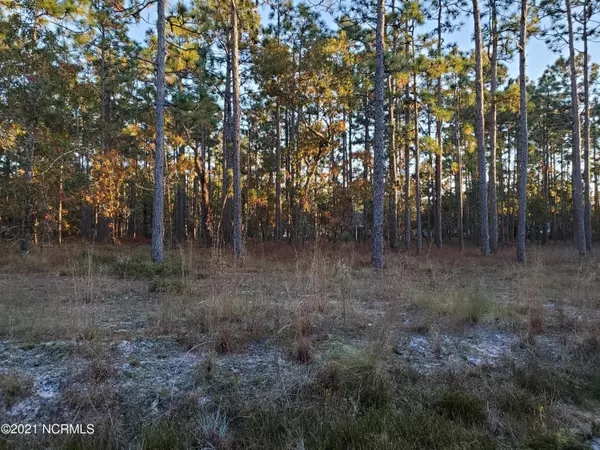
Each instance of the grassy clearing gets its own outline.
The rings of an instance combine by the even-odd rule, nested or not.
[[[369,266],[369,250],[358,244],[335,247],[320,244],[297,249],[269,245],[254,247],[240,266],[221,254],[185,246],[171,252],[165,265],[151,265],[147,247],[68,246],[53,253],[32,251],[25,259],[9,251],[0,260],[0,275],[5,295],[1,297],[0,335],[18,342],[22,349],[36,349],[40,343],[56,340],[74,341],[77,350],[64,358],[81,358],[86,362],[74,385],[62,388],[63,407],[99,423],[95,437],[46,442],[0,441],[0,446],[55,448],[116,448],[171,449],[186,448],[435,449],[565,449],[586,448],[600,421],[600,348],[599,315],[600,267],[594,259],[579,261],[563,248],[532,251],[530,262],[518,266],[507,251],[487,259],[467,250],[463,255],[452,249],[416,257],[407,253],[390,254],[385,271],[374,273]],[[151,342],[171,336],[185,354],[199,355],[200,361],[192,366],[188,391],[177,393],[157,386],[139,410],[131,411],[119,390],[123,383],[140,383],[149,365],[136,354],[127,355],[118,362],[118,344],[124,340]],[[479,333],[504,333],[518,337],[508,357],[473,367],[438,363],[448,356],[441,351],[447,336],[466,336]],[[7,407],[30,394],[32,386],[8,373],[0,377],[0,387]],[[432,355],[411,360],[410,337],[425,339],[434,350]],[[262,354],[274,350],[281,360]],[[168,361],[169,352],[152,357]],[[576,421],[574,412],[590,418]]]

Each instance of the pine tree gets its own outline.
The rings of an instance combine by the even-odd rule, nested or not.
[[[165,91],[165,0],[158,0],[157,5],[157,40],[158,44],[156,62],[156,117],[155,160],[153,219],[152,222],[152,260],[156,263],[161,263],[164,259],[164,207],[165,171],[164,129]]]
[[[498,210],[496,180],[496,167],[497,127],[496,115],[497,117],[497,99],[496,101],[498,78],[498,23],[497,0],[490,0],[491,12],[491,38],[492,42],[491,69],[490,114],[489,112],[490,121],[489,126],[490,134],[489,138],[490,146],[489,192],[490,210],[490,248],[491,252],[495,252],[498,248]]]
[[[526,53],[527,31],[527,23],[528,7],[527,0],[521,0],[520,37],[519,41],[520,95],[520,135],[519,158],[520,175],[519,184],[519,207],[518,220],[517,243],[517,258],[520,262],[525,260],[525,249],[527,214],[527,185],[528,163],[528,153],[529,149],[528,140],[527,113],[527,94],[526,71]]]
[[[233,96],[232,102],[233,116],[232,130],[233,152],[234,213],[234,255],[236,259],[240,259],[243,253],[242,240],[242,210],[241,187],[240,146],[241,134],[240,136],[241,115],[238,49],[239,39],[238,16],[237,0],[231,0],[232,66],[232,82],[233,88],[232,92]]]
[[[571,0],[565,0],[566,15],[568,26],[569,59],[571,86],[571,104],[572,136],[573,158],[573,209],[575,221],[575,232],[576,246],[580,255],[584,256],[586,252],[585,237],[585,225],[582,198],[583,194],[582,189],[581,158],[581,128],[579,110],[579,99],[577,81],[576,58],[574,41],[573,18],[571,8]]]
[[[384,87],[385,83],[384,70],[384,49],[385,27],[385,0],[378,0],[377,7],[376,52],[375,95],[375,125],[374,148],[375,163],[374,177],[373,200],[374,205],[373,212],[373,232],[374,236],[373,251],[373,266],[380,269],[384,267],[383,250],[384,193],[385,189],[385,180],[384,176],[385,166],[385,158],[384,135],[385,124],[384,113]]]
[[[486,158],[484,132],[485,128],[484,123],[483,71],[482,52],[481,20],[478,0],[473,0],[473,12],[475,36],[475,51],[476,61],[475,72],[476,78],[475,82],[476,92],[476,114],[475,119],[476,127],[475,131],[477,142],[479,189],[479,216],[481,243],[481,252],[487,257],[490,253],[488,218]]]

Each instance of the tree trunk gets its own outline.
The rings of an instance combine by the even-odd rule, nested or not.
[[[491,0],[492,27],[491,31],[492,35],[491,78],[490,118],[489,130],[490,134],[490,157],[489,180],[490,238],[490,249],[492,253],[498,250],[498,211],[496,181],[496,161],[497,131],[496,118],[497,68],[498,36],[497,5],[495,0]]]
[[[573,207],[575,223],[575,236],[577,249],[580,255],[584,256],[586,252],[586,245],[584,215],[582,200],[581,148],[581,127],[579,113],[579,102],[577,86],[577,73],[575,59],[576,57],[574,45],[573,27],[570,0],[565,0],[568,28],[569,53],[570,63],[571,92],[572,110],[572,134],[573,156],[572,179],[573,187]]]
[[[154,263],[161,263],[164,259],[164,200],[165,178],[164,127],[165,85],[165,0],[158,0],[157,5],[157,43],[158,41],[157,54],[156,89],[157,90],[156,107],[156,131],[155,154],[155,176],[154,197],[152,227],[152,259]]]
[[[528,146],[527,109],[526,58],[527,22],[528,7],[527,0],[521,0],[520,39],[519,38],[520,98],[520,135],[519,158],[520,177],[519,180],[519,204],[518,221],[517,244],[517,257],[518,261],[525,261],[525,256],[526,224],[527,218],[526,212],[527,206],[526,200],[527,182]]]
[[[435,165],[436,190],[435,197],[435,240],[437,248],[442,248],[442,158],[443,147],[442,132],[442,121],[439,116],[436,120],[436,139],[437,147]],[[438,33],[437,52],[437,57],[441,63],[442,55],[442,16],[443,4],[440,0],[438,3],[438,20],[437,29]],[[440,73],[437,80],[437,107],[442,109],[442,78]]]
[[[232,110],[231,105],[232,101],[231,96],[231,64],[232,60],[231,53],[231,42],[229,44],[226,50],[226,71],[224,101],[224,111],[222,139],[223,149],[222,191],[221,208],[221,234],[223,241],[227,243],[231,242],[232,234],[231,223],[232,225],[232,208],[231,199],[229,194],[231,181],[229,172],[232,168],[231,151],[231,133],[232,119],[231,114]]]
[[[389,143],[389,179],[390,188],[388,208],[388,231],[390,248],[397,248],[398,244],[398,218],[397,214],[398,204],[397,175],[396,134],[394,110],[395,86],[394,80],[390,77],[389,81],[390,85],[390,98],[388,104],[388,109]]]
[[[129,210],[130,208],[129,215],[127,225],[127,236],[133,238],[136,234],[136,226],[135,228],[136,223],[135,219],[136,203],[136,186],[134,180],[130,180],[129,185]],[[133,164],[137,165],[137,161]]]
[[[476,135],[478,152],[479,192],[479,212],[481,247],[481,252],[486,256],[490,254],[488,219],[486,158],[484,132],[485,127],[484,120],[483,74],[482,53],[481,19],[479,8],[479,0],[473,0],[473,9],[475,40],[476,68],[476,127],[475,131]]]
[[[594,172],[594,203],[595,213],[597,214],[600,208],[599,185],[598,187],[599,179],[598,161],[597,154],[597,145],[598,144],[594,143],[594,154],[593,158],[595,171]]]
[[[585,209],[584,213],[585,225],[585,242],[587,251],[592,251],[592,217],[591,206],[590,183],[590,165],[589,161],[590,151],[590,120],[589,89],[589,64],[588,41],[588,24],[589,0],[585,0],[584,5],[583,32],[584,53],[583,51],[584,91],[584,134],[583,138],[584,148],[584,191]]]
[[[384,85],[385,81],[384,72],[384,46],[385,24],[385,0],[378,0],[377,10],[376,53],[375,94],[375,119],[374,142],[374,161],[373,224],[374,241],[373,246],[373,266],[380,269],[384,267],[383,250],[383,226],[384,218],[385,164],[384,131],[385,124],[384,119]]]
[[[344,126],[344,131],[342,135],[342,168],[341,166],[342,172],[342,186],[344,189],[347,188],[347,156],[347,119],[346,110],[347,109],[343,108],[342,113],[342,119]],[[287,142],[286,147],[287,149]]]
[[[234,206],[234,228],[233,232],[234,252],[235,259],[241,258],[243,252],[242,243],[242,219],[241,186],[240,149],[240,123],[241,119],[240,102],[240,89],[238,59],[238,42],[239,38],[238,21],[238,13],[236,0],[232,0],[231,4],[232,26],[232,59],[233,103],[232,107],[233,111],[233,131],[232,135],[233,145],[233,162]]]
[[[410,91],[409,82],[407,82],[405,88],[404,122],[406,131],[404,138],[404,174],[405,178],[404,195],[405,219],[404,228],[404,245],[405,249],[409,249],[411,246],[411,224],[410,201],[410,153],[409,136],[408,132],[410,121]],[[410,43],[407,38],[405,45],[405,50],[406,54],[409,54],[410,48]]]
[[[419,112],[417,92],[417,74],[414,70],[413,75],[414,126],[414,142],[415,164],[415,194],[416,216],[417,250],[417,255],[421,252],[423,244],[423,236],[421,210],[420,172],[420,158],[419,135]],[[415,41],[414,32],[414,27],[413,25],[412,36],[412,53],[413,59],[416,63]],[[439,238],[436,236],[436,241],[438,248],[441,248],[441,221],[439,225],[440,234]],[[438,161],[441,161],[441,155],[439,155],[439,159],[436,159],[436,166]],[[438,216],[436,211],[436,228],[437,226],[437,218],[442,216]],[[436,190],[438,186],[436,183]]]
[[[512,165],[512,152],[510,147],[509,128],[507,130],[506,148],[507,150],[507,188],[506,186],[507,194],[507,198],[506,202],[507,206],[507,242],[511,243],[514,231],[512,221],[511,196],[511,191],[512,185],[511,181]]]
[[[198,153],[197,148],[194,148],[194,154],[195,174],[193,179],[192,208],[192,240],[197,243],[201,235],[200,231],[199,210],[199,204],[200,178],[200,174],[198,168]]]
[[[281,123],[281,115],[279,103],[276,104],[276,134],[275,177],[276,205],[275,203],[275,240],[278,241],[282,238],[281,219]]]
[[[62,149],[59,149],[59,153],[61,158],[61,161],[59,173],[59,180],[58,199],[57,222],[57,242],[58,246],[62,246],[63,223],[63,199],[64,195],[63,186],[63,176],[64,164],[62,158]]]
[[[368,97],[368,90],[365,95],[365,105],[364,142],[363,167],[363,180],[367,186],[368,181],[370,154],[370,113]],[[367,239],[367,232],[366,232],[369,222],[368,218],[369,206],[369,202],[367,196],[363,200],[363,240]]]
[[[211,244],[210,207],[210,200],[207,176],[206,159],[206,149],[205,134],[202,135],[201,154],[198,156],[198,148],[194,148],[194,156],[195,170],[196,174],[194,180],[194,221],[195,239],[199,239],[202,245],[209,247]],[[198,198],[200,201],[200,210],[198,213]]]
[[[207,172],[210,168],[210,160],[206,161],[208,151],[207,150],[205,141],[203,143],[201,153],[201,158],[200,162],[201,166],[200,181],[200,188],[201,192],[200,196],[201,204],[201,238],[205,246],[210,247],[212,243],[212,217],[210,198],[210,181],[207,176]]]
[[[348,114],[348,174],[347,172],[348,178],[348,185],[352,184],[353,178],[353,158],[352,135],[352,111],[350,110]]]
[[[462,158],[460,144],[460,98],[458,97],[459,89],[458,82],[457,84],[455,93],[456,97],[457,106],[455,118],[455,140],[457,155],[456,193],[457,197],[457,220],[459,245],[459,249],[463,251],[464,245],[463,216],[463,206],[462,183]]]
[[[186,237],[186,209],[185,174],[179,174],[175,195],[175,237],[178,243],[180,243],[184,241]],[[184,153],[184,146],[179,146],[179,157],[183,157]]]

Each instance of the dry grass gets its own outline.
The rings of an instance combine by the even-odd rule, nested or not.
[[[382,334],[390,333],[406,310],[415,313],[411,327],[459,327],[476,323],[501,323],[507,326],[524,326],[530,339],[554,326],[553,320],[564,330],[593,332],[596,327],[586,325],[598,309],[597,293],[600,282],[600,266],[593,260],[579,261],[559,250],[531,250],[529,263],[518,265],[503,252],[487,260],[470,251],[460,254],[451,249],[416,257],[402,252],[388,255],[388,268],[382,276],[368,269],[368,255],[361,245],[345,245],[342,250],[321,243],[298,249],[266,244],[250,248],[243,265],[237,266],[221,251],[216,259],[205,250],[198,250],[187,244],[176,249],[163,266],[153,266],[149,261],[147,247],[66,246],[51,253],[49,249],[32,251],[24,258],[13,249],[0,258],[1,282],[3,289],[2,304],[8,307],[0,320],[0,332],[4,336],[29,340],[58,339],[101,339],[106,337],[106,314],[140,309],[148,317],[150,334],[175,334],[192,346],[207,340],[222,341],[219,345],[228,351],[243,349],[246,342],[263,338],[281,338],[292,343],[303,337],[317,336],[333,327],[351,332],[377,323]],[[66,276],[51,277],[45,275],[57,270]],[[135,286],[132,296],[122,294]]]
[[[14,372],[7,372],[9,373],[0,374],[0,392],[2,393],[2,397],[7,407],[10,407],[20,400],[31,395],[33,385],[33,381],[29,376],[20,375]]]
[[[455,249],[433,250],[419,257],[405,251],[388,254],[386,271],[372,272],[368,248],[360,244],[337,246],[320,243],[299,248],[273,244],[251,246],[242,264],[236,264],[224,249],[200,250],[187,244],[171,251],[164,266],[151,265],[148,247],[68,246],[54,253],[33,251],[25,258],[9,250],[0,259],[1,306],[7,313],[0,316],[0,335],[28,343],[59,339],[80,341],[81,354],[90,364],[81,376],[88,390],[71,389],[67,394],[71,407],[109,417],[120,401],[111,384],[118,378],[105,345],[127,338],[154,339],[160,336],[174,336],[184,350],[205,355],[193,372],[193,386],[210,391],[221,402],[214,408],[200,408],[194,396],[182,419],[173,410],[131,428],[130,435],[108,434],[108,447],[175,448],[540,448],[559,449],[578,442],[581,436],[565,430],[564,403],[579,408],[600,403],[600,344],[599,319],[600,265],[592,258],[581,261],[568,249],[532,249],[525,264],[514,263],[513,250],[503,250],[489,259],[480,257],[476,249],[459,254]],[[443,357],[444,336],[482,329],[509,331],[520,336],[521,351],[527,361],[504,361],[496,371],[486,371],[485,365],[463,373],[451,370],[424,377],[399,360],[391,349],[414,334],[427,337],[436,359]],[[308,372],[301,383],[283,378],[269,390],[269,401],[257,402],[218,361],[247,353],[254,344],[280,349],[284,359]],[[138,359],[129,356],[128,365],[135,370],[144,370]],[[549,347],[548,342],[562,342],[560,347]],[[6,397],[11,389],[0,384]]]

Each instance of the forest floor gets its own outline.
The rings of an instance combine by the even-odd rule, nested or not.
[[[386,269],[378,272],[370,268],[370,252],[363,244],[320,244],[301,247],[270,244],[251,246],[242,264],[236,264],[223,252],[186,247],[173,251],[159,269],[150,263],[148,246],[108,246],[75,244],[34,250],[24,258],[14,247],[0,248],[0,423],[37,425],[28,435],[0,434],[0,448],[137,449],[221,448],[226,449],[600,449],[600,262],[592,257],[580,260],[572,248],[562,245],[528,249],[528,263],[516,264],[512,247],[485,259],[476,250],[426,249],[420,256],[404,251],[386,254]],[[93,434],[43,433],[41,423],[94,425]]]

